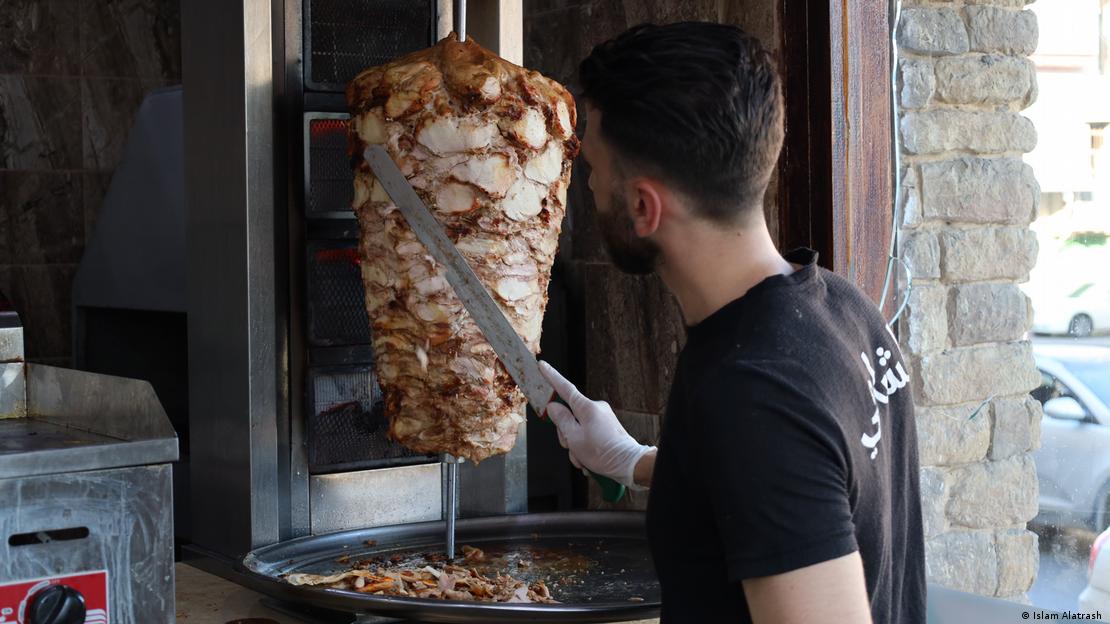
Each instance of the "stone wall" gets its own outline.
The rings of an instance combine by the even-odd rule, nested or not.
[[[10,299],[24,322],[28,359],[67,366],[71,350],[70,291],[74,275],[135,114],[146,92],[181,81],[179,0],[15,0],[0,2],[0,288]]]
[[[1029,57],[1037,45],[1037,20],[1022,0],[914,1],[905,1],[897,36],[900,80],[898,84],[905,195],[901,250],[914,274],[907,308],[898,328],[902,346],[913,365],[922,470],[921,478],[929,580],[948,587],[991,596],[1021,598],[1035,579],[1038,562],[1037,537],[1025,527],[1037,512],[1037,479],[1031,452],[1038,446],[1041,406],[1027,394],[1040,383],[1028,342],[1022,339],[1031,325],[1031,306],[1017,284],[1026,279],[1037,258],[1037,242],[1028,226],[1035,215],[1039,189],[1031,169],[1021,159],[1036,143],[1035,128],[1020,112],[1036,98],[1036,75]]]

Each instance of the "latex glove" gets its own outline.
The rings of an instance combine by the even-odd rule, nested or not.
[[[546,362],[540,361],[540,371],[570,408],[556,402],[548,403],[546,413],[557,427],[560,444],[569,451],[571,461],[575,466],[615,480],[634,490],[646,489],[634,483],[634,470],[640,459],[655,447],[640,444],[626,432],[608,403],[603,401],[592,401],[579,392],[577,388]]]

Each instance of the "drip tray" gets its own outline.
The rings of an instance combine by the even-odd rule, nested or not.
[[[473,546],[486,552],[486,564],[456,563],[492,574],[502,564],[503,571],[525,581],[544,580],[559,604],[473,602],[370,595],[351,591],[290,585],[281,579],[289,573],[331,574],[348,570],[355,561],[384,557],[403,564],[417,561],[426,554],[443,552],[443,522],[432,522],[357,530],[296,539],[255,550],[242,559],[247,585],[283,603],[321,608],[359,616],[376,615],[426,622],[461,623],[486,622],[614,622],[658,617],[660,606],[660,592],[648,549],[642,512],[577,512],[571,513],[529,514],[460,520],[457,526],[456,544]],[[529,565],[518,565],[524,559]]]

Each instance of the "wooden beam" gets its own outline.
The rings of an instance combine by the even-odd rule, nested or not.
[[[893,215],[891,162],[893,141],[891,122],[889,4],[886,0],[829,0],[832,145],[831,157],[833,266],[835,271],[849,278],[878,303],[885,275]]]
[[[778,1],[781,42],[780,55],[786,105],[786,138],[779,168],[779,245],[785,249],[806,245],[819,251],[822,265],[850,279],[878,303],[886,268],[892,217],[891,130],[888,7],[886,0],[831,0],[827,3]]]

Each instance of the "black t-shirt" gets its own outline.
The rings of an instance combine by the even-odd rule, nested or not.
[[[875,305],[850,283],[816,265],[816,252],[801,249],[785,257],[802,267],[791,275],[770,277],[688,330],[688,341],[680,357],[665,416],[647,511],[650,544],[661,585],[664,624],[752,621],[740,581],[783,573],[860,551],[874,623],[878,624],[924,624],[926,595],[916,436],[908,371],[895,341]]]

